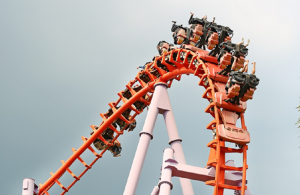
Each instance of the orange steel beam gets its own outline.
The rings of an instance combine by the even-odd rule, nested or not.
[[[225,188],[218,188],[219,184],[224,184],[225,174],[225,170],[220,170],[221,164],[225,164],[225,153],[221,152],[221,146],[225,146],[225,142],[220,140],[219,136],[218,138],[217,136],[217,151],[216,149],[217,155],[217,161],[215,177],[215,182],[216,180],[214,191],[214,195],[223,195],[224,189]],[[213,83],[210,77],[208,76],[207,77],[207,78],[209,85],[211,89],[211,95],[214,103],[215,101],[215,88]],[[216,123],[216,127],[218,127],[219,123],[219,117],[218,108],[215,104],[214,107],[214,111]],[[204,63],[203,65],[202,65],[206,75],[208,75],[208,72],[207,68],[206,67]],[[215,129],[218,131],[218,128]]]
[[[245,195],[245,191],[246,179],[246,168],[248,167],[247,164],[247,152],[248,146],[246,145],[244,146],[243,147],[243,171],[242,180],[241,195]]]

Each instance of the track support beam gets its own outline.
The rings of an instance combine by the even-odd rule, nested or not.
[[[140,134],[140,138],[132,165],[123,195],[134,195],[136,191],[137,186],[140,176],[145,159],[146,155],[150,142],[153,137],[153,131],[158,113],[163,114],[167,129],[169,137],[169,143],[172,147],[175,152],[174,155],[176,160],[182,164],[186,164],[186,163],[181,144],[182,139],[180,139],[175,121],[171,106],[167,90],[167,84],[163,83],[156,83],[155,86],[155,90],[153,96],[146,119],[144,125],[143,129]],[[180,181],[184,195],[194,195],[191,182],[189,179],[180,178]]]

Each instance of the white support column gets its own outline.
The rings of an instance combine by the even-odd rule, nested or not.
[[[125,188],[123,195],[134,195],[136,191],[137,186],[140,176],[145,159],[146,155],[150,142],[151,139],[153,139],[153,131],[157,117],[157,116],[159,112],[158,105],[160,104],[161,98],[161,93],[162,89],[160,85],[156,85],[154,93],[153,96],[144,125],[143,129],[140,134],[140,138],[135,155],[129,175]]]
[[[174,155],[174,159],[179,163],[184,164],[186,164],[186,162],[181,143],[182,139],[179,136],[178,131],[175,120],[170,101],[168,95],[166,87],[165,89],[165,95],[164,99],[166,103],[166,105],[169,105],[169,109],[165,110],[163,114],[167,130],[169,137],[169,143],[174,150],[175,151]],[[180,178],[179,177],[183,193],[183,195],[194,195],[192,184],[190,179]]]
[[[155,186],[151,194],[152,195],[158,195],[159,191],[159,190],[158,186]]]
[[[167,84],[163,83],[156,83],[155,86],[155,90],[153,96],[146,119],[144,125],[143,129],[140,134],[140,138],[139,142],[129,175],[125,189],[123,195],[134,195],[136,190],[146,155],[150,142],[153,137],[153,131],[156,120],[158,113],[163,114],[165,121],[170,141],[169,142],[175,152],[175,159],[182,164],[186,164],[181,144],[181,140],[179,136],[171,106],[167,90]],[[194,195],[191,182],[189,179],[180,178],[180,181],[184,195]]]
[[[175,152],[174,155],[174,159],[180,163],[182,164],[186,164],[185,158],[181,144],[181,141],[175,141],[170,144],[172,148],[173,148]],[[183,195],[194,195],[194,193],[191,181],[190,179],[183,178],[179,178],[182,189]]]
[[[160,189],[159,192],[160,195],[170,195],[170,191],[172,190],[173,186],[172,181],[171,183],[172,171],[170,168],[166,168],[166,160],[171,159],[173,159],[173,155],[174,151],[172,148],[165,148],[163,156],[162,170],[161,175],[161,180],[158,185],[159,189]]]
[[[30,178],[26,178],[23,180],[22,195],[31,195],[38,194],[38,187],[35,183],[35,180]]]

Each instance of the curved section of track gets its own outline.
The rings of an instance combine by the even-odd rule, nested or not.
[[[84,143],[77,149],[72,148],[74,153],[66,161],[62,161],[62,166],[54,173],[50,173],[51,177],[43,184],[40,184],[40,188],[39,195],[48,194],[48,190],[55,184],[58,184],[64,191],[60,194],[65,194],[82,177],[107,150],[118,137],[123,134],[126,127],[135,121],[135,117],[143,111],[142,109],[138,109],[134,104],[138,101],[146,105],[150,105],[155,83],[162,82],[167,83],[169,88],[170,87],[174,79],[180,80],[182,74],[193,74],[200,78],[199,85],[204,86],[206,90],[202,97],[211,102],[205,111],[211,114],[215,119],[207,126],[208,130],[219,126],[221,118],[219,116],[220,108],[217,104],[215,93],[218,90],[215,85],[218,79],[224,83],[229,77],[217,78],[211,71],[217,71],[217,61],[212,57],[208,56],[206,51],[201,51],[196,53],[189,50],[181,49],[175,49],[158,57],[152,62],[146,66],[145,70],[140,71],[135,78],[126,85],[126,88],[131,92],[131,98],[124,98],[124,91],[118,92],[119,99],[115,102],[109,104],[113,112],[108,118],[105,114],[100,114],[103,119],[103,121],[97,130],[93,129],[95,133],[88,138],[82,137]],[[215,185],[215,194],[218,194],[218,183],[224,179],[222,175],[224,171],[219,162],[212,162],[211,165],[216,167],[216,179],[214,184],[208,183],[208,185]],[[75,160],[79,160],[85,167],[85,169],[80,175],[76,176],[70,169],[70,167]],[[101,140],[109,146],[100,153],[97,153],[93,148],[92,143],[97,138]],[[67,188],[59,182],[59,178],[67,172],[73,176],[74,180]],[[214,147],[216,158],[220,158],[222,156],[221,149],[223,140],[222,142],[218,137],[209,147]],[[102,137],[102,133],[108,128],[113,129],[115,135],[113,140],[110,144]],[[90,164],[85,163],[83,159],[80,157],[83,152],[92,152],[95,156],[94,161]],[[122,129],[118,130],[111,125],[118,119],[124,121],[127,125]],[[127,119],[121,114],[129,108],[134,114]],[[133,87],[136,83],[143,88],[136,92]],[[217,127],[215,131],[219,131]]]

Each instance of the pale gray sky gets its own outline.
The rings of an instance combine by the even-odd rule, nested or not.
[[[81,136],[88,136],[91,131],[90,125],[99,125],[101,121],[99,114],[107,111],[109,102],[116,101],[118,92],[124,89],[126,84],[136,76],[136,67],[144,64],[157,54],[156,45],[160,40],[172,41],[170,28],[172,19],[186,26],[191,10],[198,18],[207,15],[209,20],[215,17],[218,24],[227,25],[234,30],[233,42],[239,42],[242,37],[251,40],[248,60],[257,62],[257,75],[261,80],[253,100],[249,101],[246,116],[246,124],[251,135],[248,154],[249,166],[247,177],[252,194],[298,194],[300,181],[300,161],[299,148],[300,142],[295,124],[299,115],[295,108],[299,103],[299,35],[299,1],[262,1],[189,1],[168,0],[162,1],[100,1],[90,0],[40,1],[2,0],[0,4],[0,89],[1,159],[0,178],[1,194],[21,194],[22,182],[23,178],[30,177],[35,179],[37,183],[44,183],[50,176],[49,172],[55,172],[61,165],[60,159],[66,160],[72,154],[71,147],[78,148],[82,143]],[[200,97],[205,90],[197,85],[199,79],[192,76],[183,76],[180,82],[175,81],[169,90],[169,94],[188,164],[203,167],[207,164],[209,149],[205,146],[212,138],[211,131],[204,129],[212,118],[203,112],[208,102]],[[135,130],[120,137],[123,149],[121,157],[115,158],[107,152],[84,177],[67,194],[76,195],[104,194],[115,195],[122,194],[125,186],[135,151],[147,112],[145,112],[136,118],[138,124]],[[162,150],[167,147],[168,138],[162,117],[159,117],[136,195],[149,194],[158,181],[162,159]],[[194,190],[197,194],[212,194],[213,188],[199,182],[193,182]],[[178,178],[173,178],[174,188],[171,195],[182,194]],[[241,165],[241,155],[227,156],[227,160],[233,158],[237,165]],[[57,185],[50,190],[51,195],[61,194],[61,190]],[[72,169],[77,175],[82,169],[82,165],[75,163]],[[68,176],[60,180],[66,187],[70,182]],[[231,190],[224,195],[234,194]],[[83,158],[91,160],[92,155]]]

